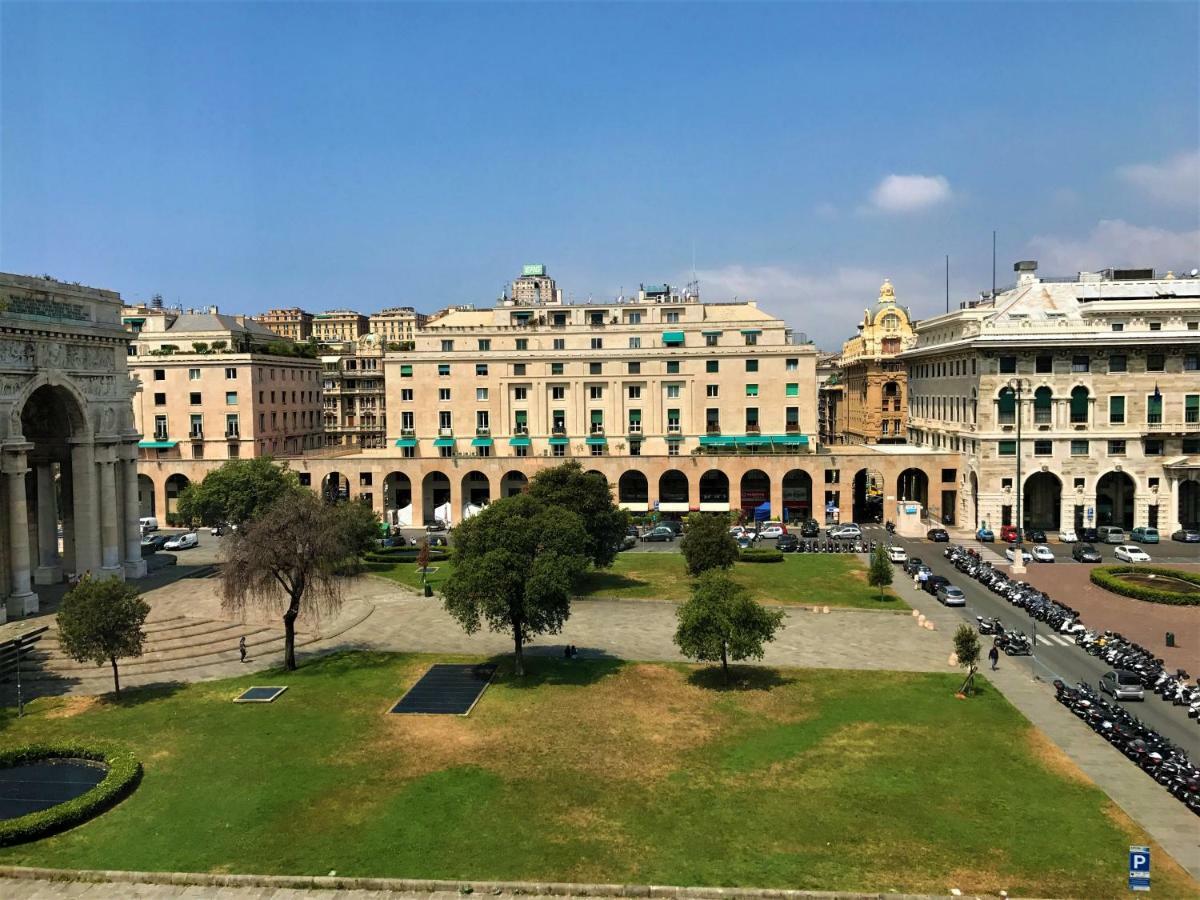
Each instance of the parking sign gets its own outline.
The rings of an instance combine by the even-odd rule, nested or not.
[[[1150,891],[1150,848],[1145,846],[1131,846],[1129,852],[1129,888],[1134,891]]]

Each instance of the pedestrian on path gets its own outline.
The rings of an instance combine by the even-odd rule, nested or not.
[[[246,661],[247,656],[246,643],[246,639],[244,635],[242,635],[239,640],[239,645],[240,661],[244,664]]]
[[[999,652],[997,647],[994,643],[992,647],[989,651],[988,657],[992,671],[996,671],[999,657]]]

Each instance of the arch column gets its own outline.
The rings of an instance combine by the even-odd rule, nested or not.
[[[771,519],[784,522],[783,487],[783,476],[776,477],[771,477],[768,497],[771,508]]]
[[[47,585],[59,583],[62,579],[62,567],[59,555],[57,530],[58,518],[52,463],[41,463],[36,466],[38,556],[38,566],[34,573],[34,582],[39,585]]]
[[[116,486],[116,455],[114,446],[110,445],[101,449],[99,456],[100,475],[99,484],[99,507],[107,513],[101,517],[101,562],[100,573],[102,577],[124,579],[124,570],[121,559],[121,530],[118,524],[120,516]]]
[[[76,573],[98,572],[101,564],[95,452],[95,448],[90,441],[72,443],[71,451],[73,502],[73,530]]]
[[[123,520],[125,553],[124,568],[126,578],[141,578],[147,574],[147,565],[141,553],[140,509],[137,464],[138,448],[136,443],[121,445],[124,504],[124,515]]]
[[[5,610],[7,617],[23,617],[38,611],[38,595],[32,591],[29,523],[27,514],[26,475],[29,471],[27,463],[27,451],[33,447],[30,443],[7,448],[1,464],[7,489],[7,528],[9,535],[10,582],[11,592],[7,599]]]

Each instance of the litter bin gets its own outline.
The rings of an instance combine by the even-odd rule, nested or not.
[[[1165,642],[1167,647],[1171,648],[1176,647],[1176,641],[1174,632],[1168,631],[1165,635]]]
[[[424,584],[424,597],[432,597],[432,587],[428,584]]]

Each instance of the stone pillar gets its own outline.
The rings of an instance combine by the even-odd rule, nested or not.
[[[31,561],[26,491],[26,474],[29,470],[27,465],[26,448],[30,445],[22,445],[22,449],[4,454],[3,469],[6,483],[8,504],[7,517],[11,582],[11,591],[6,604],[7,618],[23,617],[38,612],[38,595],[31,590]]]
[[[101,562],[100,551],[99,516],[97,504],[97,491],[94,448],[91,443],[77,443],[72,446],[73,530],[76,573],[81,575],[89,572],[94,575],[98,574]]]
[[[783,521],[783,475],[771,478],[769,492],[769,500],[771,508],[771,520]]]
[[[39,585],[47,585],[59,583],[62,579],[62,568],[58,548],[58,514],[52,463],[41,463],[36,466],[38,557],[39,564],[34,574],[34,582]]]
[[[124,500],[124,535],[125,553],[124,568],[126,578],[141,578],[147,574],[147,565],[141,553],[140,507],[139,502],[137,463],[138,449],[136,443],[123,446],[122,481]]]
[[[63,535],[61,557],[60,561],[64,572],[76,572],[74,541],[74,500],[72,468],[69,461],[61,464],[59,468],[60,476],[59,490],[61,495],[61,512]]]
[[[101,564],[100,572],[103,577],[124,579],[124,570],[121,560],[121,546],[120,527],[121,515],[116,488],[116,463],[114,447],[104,447],[99,456],[100,480],[100,501],[99,510],[101,539]]]

